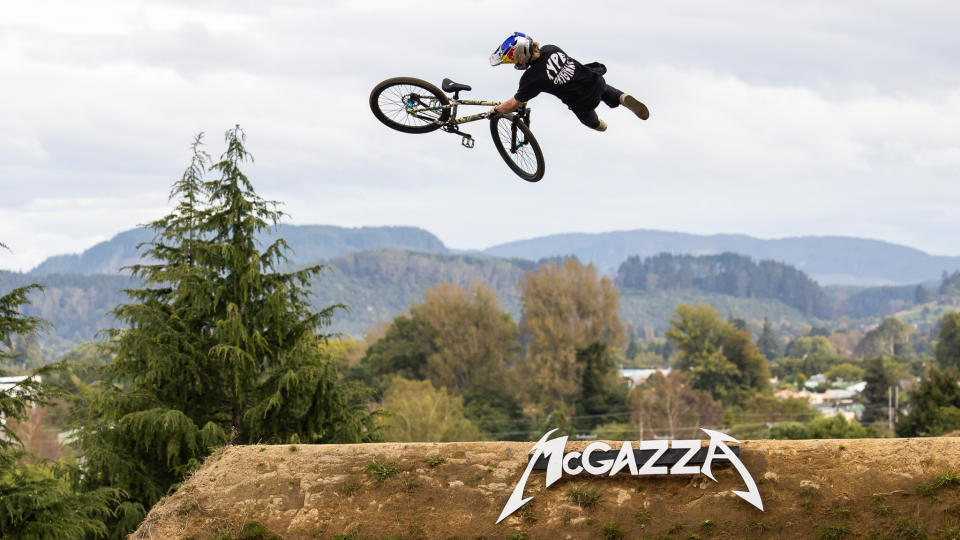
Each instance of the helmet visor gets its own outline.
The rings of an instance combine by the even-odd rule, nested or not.
[[[514,55],[516,40],[516,36],[510,36],[491,54],[490,59],[491,66],[495,66],[504,63],[512,64],[516,62]]]
[[[490,65],[495,66],[503,63],[512,64],[516,64],[517,60],[515,56],[517,37],[528,38],[524,33],[516,32],[503,41],[503,43],[490,55]]]

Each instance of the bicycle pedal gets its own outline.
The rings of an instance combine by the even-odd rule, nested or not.
[[[463,136],[461,142],[462,146],[466,147],[466,148],[470,149],[474,148],[475,144],[475,140],[470,136]]]

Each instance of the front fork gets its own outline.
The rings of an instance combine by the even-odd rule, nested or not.
[[[518,132],[519,130],[517,126],[518,122],[522,122],[526,124],[529,129],[530,123],[530,110],[523,104],[517,111],[511,123],[511,153],[516,153],[521,148],[529,142],[525,139],[518,141]]]

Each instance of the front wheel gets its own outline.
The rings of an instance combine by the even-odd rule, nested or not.
[[[376,85],[370,94],[369,103],[372,111],[376,118],[389,127],[407,133],[426,133],[436,130],[450,118],[449,99],[441,90],[428,82],[413,77],[398,77],[386,80]]]
[[[543,178],[545,170],[545,162],[541,148],[527,125],[519,117],[497,115],[491,117],[490,130],[498,152],[510,168],[519,176],[529,182],[536,182]]]

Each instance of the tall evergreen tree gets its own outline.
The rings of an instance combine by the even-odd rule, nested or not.
[[[591,427],[613,420],[627,411],[626,400],[628,389],[608,351],[607,343],[596,341],[577,351],[577,363],[583,366],[580,394],[576,402],[576,411],[578,416],[588,417],[585,423],[577,423],[578,427]]]
[[[629,330],[628,337],[628,344],[625,353],[625,358],[628,360],[632,360],[636,357],[640,350],[637,340],[635,332],[632,325]]]
[[[768,361],[772,361],[780,357],[781,351],[780,342],[768,318],[764,318],[764,323],[757,344],[762,354],[766,357]]]
[[[861,421],[865,424],[889,419],[889,393],[893,387],[898,386],[898,364],[889,358],[877,356],[866,360],[863,380],[867,384],[858,397],[859,401],[865,406]]]
[[[771,375],[766,357],[762,354],[757,346],[751,341],[749,333],[743,329],[733,333],[726,341],[723,347],[723,355],[736,366],[739,373],[738,381],[743,399],[755,393],[769,393],[771,389],[770,384]]]
[[[118,535],[130,530],[143,517],[143,512],[175,486],[217,446],[229,441],[245,444],[260,442],[361,442],[371,437],[373,424],[358,388],[341,382],[335,362],[325,356],[320,346],[327,336],[321,332],[339,305],[312,312],[307,298],[309,281],[324,269],[319,265],[288,273],[280,272],[288,245],[280,238],[261,250],[254,236],[279,222],[277,203],[260,198],[240,166],[252,159],[244,147],[245,135],[238,127],[226,132],[226,150],[212,166],[195,139],[192,162],[170,193],[178,201],[172,213],[148,225],[156,232],[144,253],[150,262],[131,266],[132,273],[142,279],[143,288],[126,291],[132,302],[117,307],[113,313],[128,328],[110,330],[107,345],[115,355],[98,389],[78,399],[78,443],[85,458],[83,481],[85,485],[110,485],[122,488],[130,497],[121,508],[123,519],[113,528]],[[207,170],[220,173],[215,180],[203,179]]]

